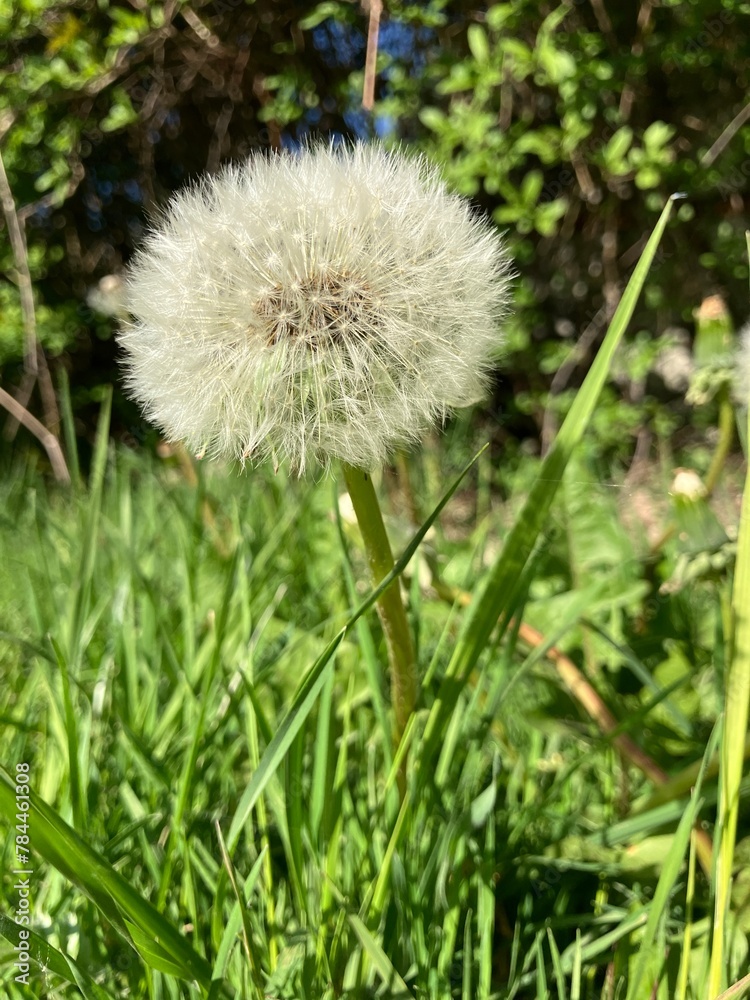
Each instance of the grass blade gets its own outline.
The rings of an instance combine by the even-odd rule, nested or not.
[[[71,399],[68,374],[65,368],[61,366],[59,377],[59,398],[66,453],[67,464],[70,472],[72,485],[76,491],[80,488],[81,480],[79,457],[75,429],[75,423]]]
[[[241,927],[245,929],[246,906],[244,916],[240,906],[240,897],[237,897],[237,902],[231,912],[223,933],[216,955],[214,967],[214,982],[220,981],[225,974],[231,951]],[[242,891],[244,904],[249,901],[266,859],[268,848],[264,846],[261,850],[246,880]],[[226,846],[222,836],[223,851],[226,852]]]
[[[750,988],[750,974],[749,974],[723,992],[716,1000],[739,1000]]]
[[[552,958],[552,962],[558,994],[558,1000],[567,1000],[567,992],[565,984],[565,978],[558,947],[551,929],[547,926],[547,935],[550,951]]]
[[[659,929],[666,914],[670,896],[677,878],[696,818],[701,805],[700,792],[707,764],[713,753],[719,737],[720,727],[718,722],[710,738],[703,758],[703,762],[690,803],[684,813],[675,834],[672,846],[659,878],[653,899],[650,905],[646,926],[639,944],[638,957],[634,971],[628,986],[626,1000],[633,1000],[640,995],[639,990],[642,980],[652,956]]]
[[[721,992],[724,969],[724,948],[739,805],[739,793],[742,776],[750,696],[750,468],[745,483],[739,525],[737,557],[732,593],[732,626],[731,649],[725,685],[725,720],[721,747],[719,823],[721,830],[716,866],[714,928],[710,963],[708,993],[709,1000]]]
[[[20,926],[0,912],[0,934],[15,948],[21,945],[20,931],[24,931],[28,936],[23,942],[24,950],[28,952],[30,957],[39,967],[40,971],[53,974],[79,988],[85,1000],[108,1000],[106,993],[84,972],[71,959],[29,928]]]
[[[363,921],[356,914],[347,914],[349,923],[374,967],[389,990],[387,996],[393,1000],[414,1000],[413,995],[402,978],[393,966],[388,957],[369,931]]]
[[[196,981],[207,987],[211,977],[211,970],[205,960],[193,950],[183,936],[100,855],[92,848],[37,795],[30,791],[29,825],[33,831],[32,844],[35,850],[90,898],[114,926],[129,940],[128,922],[141,932],[141,943],[148,942],[174,964],[182,978]],[[0,767],[0,810],[11,823],[15,815],[15,785],[4,768]]]
[[[264,993],[259,964],[253,944],[252,928],[243,895],[238,885],[237,878],[222,835],[220,826],[217,820],[216,829],[223,861],[239,908],[245,951],[251,970],[253,991],[255,996],[255,1000],[263,1000]]]
[[[524,505],[505,541],[502,551],[481,584],[464,620],[460,635],[437,697],[432,707],[424,734],[419,773],[426,775],[457,697],[485,647],[499,617],[512,603],[525,566],[543,528],[568,461],[586,430],[605,382],[616,350],[628,325],[671,212],[674,195],[668,201],[623,293],[604,340],[590,369],[541,468]]]
[[[309,714],[325,681],[334,654],[346,633],[346,627],[338,633],[317,659],[301,685],[290,707],[265,752],[242,796],[235,812],[226,839],[227,850],[230,857],[236,848],[243,829],[252,810],[282,761]]]

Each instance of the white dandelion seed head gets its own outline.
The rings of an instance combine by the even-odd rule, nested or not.
[[[125,353],[126,384],[149,418],[172,440],[183,440],[196,454],[288,463],[295,472],[337,458],[367,470],[382,464],[393,449],[413,441],[453,409],[481,399],[502,343],[500,323],[507,304],[510,266],[501,238],[489,223],[478,218],[463,199],[449,192],[427,162],[372,144],[340,148],[309,146],[298,154],[258,155],[176,195],[129,269],[127,303],[132,316],[118,336]]]

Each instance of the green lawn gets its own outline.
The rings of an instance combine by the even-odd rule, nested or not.
[[[739,771],[746,729],[748,540],[740,530],[738,571],[732,581],[741,474],[738,461],[724,478],[720,521],[708,500],[676,501],[667,491],[674,470],[665,457],[644,490],[633,487],[586,442],[597,401],[655,243],[650,245],[593,367],[545,460],[483,451],[460,477],[485,432],[466,417],[377,482],[405,587],[420,669],[419,707],[394,753],[384,639],[372,603],[362,545],[336,479],[298,482],[264,468],[244,473],[175,456],[165,461],[109,443],[106,403],[90,473],[78,488],[51,488],[31,465],[17,465],[1,485],[0,645],[4,848],[1,972],[6,996],[310,998],[359,997],[712,999],[747,973],[750,885],[747,792]],[[30,936],[19,939],[17,869],[25,851],[21,823],[30,839]],[[645,496],[658,515],[666,540],[650,546],[641,516]],[[29,764],[30,810],[17,811],[17,765]],[[20,942],[29,950],[29,988],[16,983]],[[730,690],[728,724],[719,726],[727,685]]]

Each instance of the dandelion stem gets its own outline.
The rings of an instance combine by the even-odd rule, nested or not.
[[[377,605],[386,640],[391,671],[391,692],[395,723],[394,740],[398,744],[408,720],[414,709],[417,691],[415,653],[410,629],[401,595],[399,583],[397,579],[381,596]],[[394,561],[376,493],[368,473],[344,463],[344,475],[348,490],[364,541],[373,580],[376,585],[393,569]]]

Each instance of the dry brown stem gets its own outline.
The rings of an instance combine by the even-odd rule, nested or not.
[[[0,388],[0,405],[10,413],[18,423],[27,428],[40,442],[47,452],[55,477],[59,482],[70,483],[70,475],[58,440],[53,433],[49,430],[4,389]]]
[[[382,0],[369,0],[369,18],[366,57],[363,91],[362,105],[365,110],[371,111],[374,105],[374,97],[378,43],[380,20],[382,12]]]
[[[2,157],[0,152],[0,198],[13,254],[21,303],[24,331],[24,357],[25,375],[13,407],[4,406],[11,414],[11,419],[6,427],[6,436],[12,438],[20,422],[28,427],[28,421],[19,419],[18,414],[23,413],[30,417],[27,406],[34,384],[39,381],[46,422],[45,432],[55,437],[59,429],[59,413],[46,358],[37,338],[33,290],[23,225],[19,217]],[[58,446],[59,456],[65,466],[65,461]],[[66,466],[65,472],[69,482]]]

